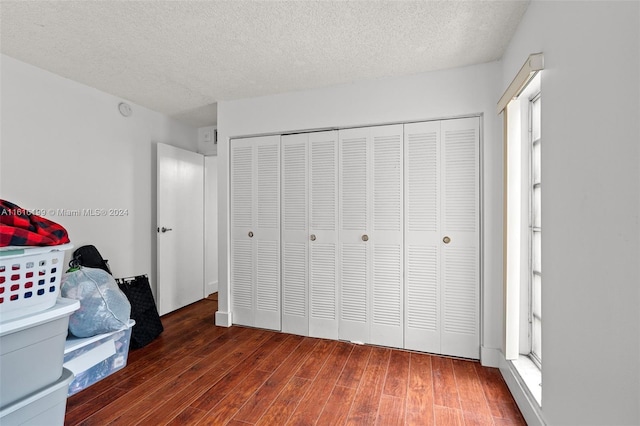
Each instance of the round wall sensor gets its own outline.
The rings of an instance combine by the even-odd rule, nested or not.
[[[129,104],[122,102],[118,105],[119,112],[120,112],[122,116],[127,117],[128,117],[132,115],[132,110]]]

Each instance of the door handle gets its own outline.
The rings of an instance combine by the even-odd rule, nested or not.
[[[310,240],[313,241],[317,240],[316,239],[316,235],[315,234],[311,234],[310,236]]]
[[[367,234],[364,234],[364,236],[363,234],[361,238],[363,242],[364,240],[365,242],[368,241],[369,238]]]
[[[172,228],[167,228],[163,226],[163,227],[158,229],[158,231],[163,232],[161,233],[165,233],[169,231],[172,231]]]
[[[251,238],[254,236],[254,233],[251,231],[248,232],[248,237]]]
[[[446,244],[449,244],[451,240],[450,237],[446,236],[443,238],[443,242]]]

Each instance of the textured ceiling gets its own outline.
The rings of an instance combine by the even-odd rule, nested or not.
[[[291,2],[237,1],[4,1],[0,2],[0,45],[2,53],[173,117],[198,127],[216,124],[217,101],[242,98],[349,83],[355,81],[411,74],[493,61],[501,57],[527,6],[529,1],[431,1],[409,2],[385,1],[295,1]]]

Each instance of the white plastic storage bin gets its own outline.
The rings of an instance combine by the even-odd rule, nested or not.
[[[127,362],[132,328],[135,324],[135,320],[129,320],[127,327],[117,331],[86,338],[78,338],[70,336],[65,343],[64,358],[64,367],[72,371],[75,376],[69,387],[68,395],[70,396],[92,385],[102,379],[125,367]]]
[[[53,307],[39,313],[9,321],[0,322],[0,407],[5,407],[33,392],[53,383],[61,377],[63,369],[64,347],[68,331],[69,316],[80,307],[79,301],[59,298]]]
[[[71,371],[64,369],[60,378],[52,384],[6,407],[0,408],[0,425],[5,426],[23,425],[40,426],[45,425],[50,426],[63,425],[66,411],[67,393],[68,385],[73,380],[73,375]]]
[[[0,321],[5,321],[45,310],[55,305],[58,296],[62,271],[64,267],[64,251],[72,248],[73,244],[65,244],[56,246],[36,247],[7,247],[0,249]]]

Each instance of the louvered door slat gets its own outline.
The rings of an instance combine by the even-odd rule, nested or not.
[[[477,328],[476,315],[477,310],[476,303],[476,260],[477,254],[474,248],[460,248],[453,250],[445,250],[444,255],[445,275],[447,279],[444,286],[444,331],[450,333],[474,334]]]
[[[322,133],[310,135],[310,149],[311,159],[310,164],[311,176],[310,201],[311,227],[316,231],[320,230],[336,232],[337,214],[337,136],[336,132],[322,132]]]
[[[283,205],[282,218],[283,231],[301,231],[306,232],[307,226],[307,135],[300,135],[286,136],[282,138],[282,171],[283,175],[282,192]]]
[[[253,286],[254,272],[252,242],[240,239],[232,241],[231,260],[231,278],[232,286],[231,291],[233,303],[234,319],[237,324],[246,325],[253,325],[253,314],[254,308],[253,293],[254,295]]]
[[[373,185],[374,225],[373,230],[378,231],[383,230],[399,232],[402,230],[402,162],[402,127],[394,126],[398,134],[386,136],[374,137],[374,160]]]
[[[256,174],[258,204],[257,209],[257,227],[261,229],[279,229],[280,220],[279,211],[280,192],[279,181],[279,146],[275,144],[262,144],[257,147],[257,176]]]
[[[407,202],[406,227],[408,232],[421,231],[438,232],[439,186],[439,122],[408,125],[404,129],[409,133],[405,136],[407,153],[405,167],[407,178],[405,189],[407,196]]]
[[[341,185],[341,220],[343,230],[366,230],[368,222],[368,215],[369,211],[368,200],[367,182],[369,178],[368,174],[367,159],[367,137],[360,137],[358,138],[345,138],[341,140],[341,160],[342,164],[340,181]]]
[[[307,296],[306,281],[307,267],[306,256],[307,246],[305,243],[283,242],[283,303],[283,316],[288,317],[295,317],[298,323],[302,323],[306,322],[307,310],[306,305]],[[283,323],[283,331],[288,332],[293,331],[286,330]],[[305,335],[307,333],[297,333]]]
[[[372,305],[370,343],[394,347],[403,347],[403,322],[402,313],[403,309],[402,248],[399,244],[392,245],[376,244],[373,246]]]
[[[231,171],[232,174],[231,179],[234,190],[232,194],[232,222],[234,227],[245,227],[250,228],[252,225],[252,212],[253,194],[252,187],[253,183],[252,179],[253,157],[251,146],[233,146],[231,157],[232,164]]]
[[[280,249],[278,241],[266,240],[258,240],[256,246],[256,264],[257,268],[256,283],[255,326],[276,330],[280,330],[281,319],[280,306],[280,276],[279,253]]]
[[[336,244],[314,244],[312,248],[312,254],[310,262],[310,273],[312,285],[310,290],[311,292],[310,327],[312,329],[311,325],[315,323],[315,333],[309,332],[312,337],[319,337],[322,320],[334,323],[336,319],[336,305]],[[329,334],[333,335],[333,331]]]
[[[409,349],[435,353],[440,353],[440,280],[438,248],[418,245],[408,245],[406,251],[406,283],[405,349]]]
[[[369,263],[367,247],[361,244],[341,244],[341,271],[340,316],[339,331],[340,339],[359,342],[368,342],[369,319],[368,314],[369,305],[368,300],[369,289],[367,280]]]

